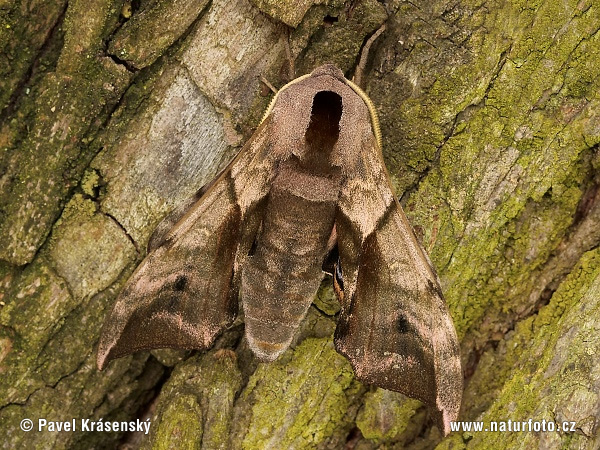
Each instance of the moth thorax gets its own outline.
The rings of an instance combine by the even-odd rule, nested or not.
[[[313,98],[311,113],[309,124],[305,134],[306,152],[303,161],[304,165],[314,170],[318,170],[329,165],[329,158],[334,146],[338,140],[340,131],[339,125],[342,114],[342,97],[333,91],[319,91]]]

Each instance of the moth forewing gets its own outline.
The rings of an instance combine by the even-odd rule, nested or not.
[[[216,336],[232,323],[237,314],[239,281],[233,271],[239,248],[249,249],[254,237],[252,231],[258,228],[256,216],[261,214],[261,199],[266,196],[271,179],[269,175],[255,181],[250,174],[259,165],[266,174],[274,174],[276,160],[266,148],[269,144],[270,121],[266,121],[256,132],[226,169],[212,182],[210,187],[197,201],[187,201],[191,206],[186,210],[178,209],[165,219],[165,224],[175,223],[171,228],[159,225],[149,243],[149,252],[125,285],[104,325],[98,347],[97,365],[101,369],[111,360],[137,351],[158,348],[201,349],[210,347]],[[239,183],[255,183],[251,196],[243,189],[244,204],[240,205],[238,192],[231,176],[232,171],[236,172]]]
[[[325,65],[285,86],[277,93],[257,131],[230,165],[198,197],[172,213],[152,238],[149,254],[128,281],[104,327],[98,350],[98,366],[103,367],[108,360],[142,349],[165,347],[207,349],[217,335],[235,319],[239,293],[244,311],[248,343],[258,358],[269,361],[278,357],[288,347],[316,292],[322,278],[321,267],[336,235],[339,258],[335,271],[335,289],[342,305],[335,337],[335,347],[351,361],[358,379],[417,398],[434,408],[442,432],[449,432],[449,422],[456,419],[460,405],[462,379],[457,338],[435,274],[393,194],[381,153],[381,139],[374,106],[365,94],[332,65]]]
[[[462,395],[462,374],[457,337],[434,270],[395,197],[382,159],[377,118],[370,101],[364,100],[371,115],[372,135],[356,148],[348,165],[355,169],[349,171],[340,191],[336,220],[343,292],[336,288],[342,307],[336,332],[336,348],[350,359],[358,379],[417,398],[436,409],[436,422],[445,435],[450,431],[449,422],[457,419]],[[362,99],[367,96],[360,91]]]

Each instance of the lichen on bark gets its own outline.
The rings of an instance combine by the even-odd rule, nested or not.
[[[545,421],[554,423],[556,432],[538,433],[463,433],[463,439],[475,448],[489,448],[501,445],[511,449],[521,444],[529,448],[592,448],[597,434],[597,413],[600,407],[600,375],[595,355],[600,352],[599,327],[597,320],[600,306],[600,250],[597,248],[585,254],[553,295],[549,304],[541,308],[538,314],[520,322],[499,346],[483,354],[478,370],[471,380],[472,385],[465,397],[466,419],[484,421],[488,428],[491,421]],[[576,430],[571,430],[571,422]]]
[[[273,363],[259,365],[248,381],[237,402],[234,425],[231,431],[231,448],[317,448],[327,445],[341,445],[352,425],[357,406],[356,399],[362,393],[363,387],[354,379],[352,369],[348,361],[334,350],[331,338],[308,338]]]
[[[87,145],[103,123],[97,117],[106,117],[131,79],[130,74],[110,59],[96,56],[102,44],[102,37],[114,26],[118,16],[114,2],[98,0],[94,2],[75,1],[69,4],[64,21],[64,43],[54,71],[47,73],[40,82],[39,96],[28,100],[34,102],[32,117],[28,117],[30,129],[20,141],[12,142],[18,130],[6,129],[8,145],[2,161],[2,194],[0,198],[0,258],[18,266],[30,262],[48,235],[53,223],[58,217],[69,192],[78,182],[83,170],[91,158],[86,152]]]
[[[193,357],[178,365],[162,390],[153,420],[152,432],[141,446],[145,448],[172,448],[176,446],[190,448],[219,449],[229,449],[227,444],[232,423],[234,402],[242,386],[242,376],[236,365],[236,355],[230,350],[218,350],[199,357]]]

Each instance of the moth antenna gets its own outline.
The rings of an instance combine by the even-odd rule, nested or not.
[[[366,42],[361,52],[360,58],[352,80],[356,85],[361,86],[362,82],[362,77],[367,61],[369,52],[371,47],[373,43],[383,32],[386,28],[385,22]]]
[[[303,80],[309,77],[311,75],[310,73],[299,77],[291,81],[286,84],[278,91],[277,91],[266,110],[259,124],[262,124],[269,115],[273,109],[274,105],[278,98],[279,94],[290,86]]]
[[[295,78],[295,59],[293,56],[290,43],[290,37],[291,31],[289,27],[287,29],[286,38],[284,44],[289,66],[289,79],[292,80]]]
[[[379,121],[376,109],[372,101],[364,91],[356,84],[350,80],[346,80],[346,82],[361,98],[365,103],[369,111],[370,115],[373,132],[375,136],[378,148],[381,150],[382,146],[382,139]]]

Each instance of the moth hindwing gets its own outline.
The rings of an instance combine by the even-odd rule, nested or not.
[[[335,348],[349,359],[359,380],[414,397],[433,407],[438,425],[447,434],[450,421],[457,419],[462,393],[462,375],[457,337],[436,275],[392,191],[382,157],[378,123],[373,105],[365,94],[332,65],[325,65],[285,86],[278,92],[259,127],[237,156],[205,190],[168,216],[152,237],[149,252],[125,286],[105,324],[98,348],[98,367],[103,368],[109,360],[140,350],[165,347],[205,350],[236,317],[239,297],[244,310],[246,339],[257,357],[269,362],[286,350],[312,301],[322,277],[321,266],[334,240],[340,256],[335,270],[336,290],[341,306],[335,337]]]

